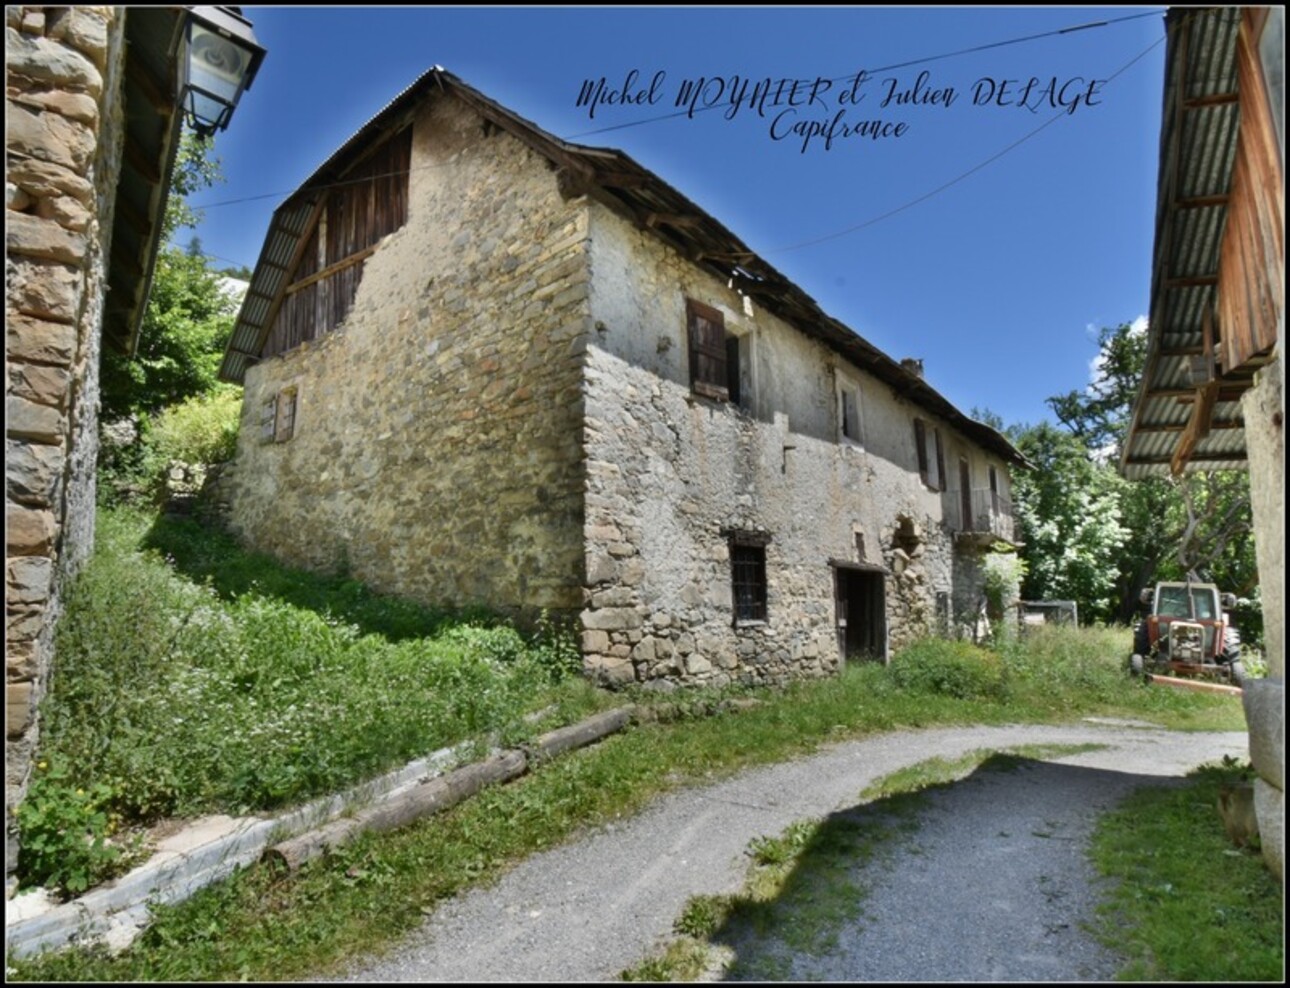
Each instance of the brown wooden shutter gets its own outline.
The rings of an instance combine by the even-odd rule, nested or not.
[[[946,475],[945,464],[941,435],[939,429],[934,429],[939,484],[938,482],[937,489],[943,491],[948,488],[948,480]]]
[[[721,400],[729,400],[728,360],[723,315],[715,309],[692,300],[687,300],[687,312],[691,382],[693,390],[700,394]]]
[[[921,419],[914,419],[915,440],[920,476],[924,484],[928,484],[929,476],[929,459],[927,450],[925,425]]]

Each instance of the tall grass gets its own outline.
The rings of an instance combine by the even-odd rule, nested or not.
[[[339,789],[442,746],[496,731],[513,741],[527,730],[521,717],[550,698],[553,688],[579,664],[576,644],[555,633],[533,641],[503,623],[451,622],[442,614],[354,589],[352,581],[309,578],[314,610],[250,583],[236,595],[221,595],[214,585],[185,578],[156,550],[140,550],[151,519],[128,510],[100,512],[96,552],[68,593],[57,637],[57,667],[42,712],[42,744],[30,796],[20,814],[25,852],[20,873],[25,883],[51,880],[72,887],[58,871],[58,857],[84,852],[85,840],[74,826],[83,816],[93,837],[109,836],[109,826],[212,811],[261,811]],[[301,584],[261,559],[250,562],[271,587],[281,583]],[[169,535],[197,555],[202,529],[179,526],[182,538]],[[50,830],[70,831],[61,849]],[[240,555],[222,544],[226,561]],[[96,793],[89,803],[75,794]]]

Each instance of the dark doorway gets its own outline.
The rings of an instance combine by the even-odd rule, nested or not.
[[[838,637],[843,661],[856,660],[886,661],[885,585],[883,572],[876,570],[835,566],[835,589]]]

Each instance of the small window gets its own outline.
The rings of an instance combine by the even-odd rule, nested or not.
[[[767,592],[765,554],[765,545],[742,544],[736,541],[731,548],[734,607],[736,623],[767,620]]]
[[[296,414],[297,390],[293,387],[282,391],[278,394],[275,433],[274,438],[275,442],[284,442],[289,440],[293,437]]]
[[[933,428],[929,431],[925,422],[920,419],[914,419],[915,442],[920,476],[924,484],[932,490],[942,492],[945,488],[945,471],[943,445],[939,429]]]
[[[738,403],[740,399],[739,377],[740,373],[739,338],[726,332],[723,314],[716,309],[693,300],[687,300],[687,323],[691,384],[694,392],[716,400]]]
[[[262,442],[284,442],[293,438],[297,411],[297,388],[291,387],[280,391],[262,403],[261,410],[260,436]]]
[[[850,383],[842,383],[839,388],[839,420],[842,437],[856,444],[861,443],[859,407],[859,389]]]

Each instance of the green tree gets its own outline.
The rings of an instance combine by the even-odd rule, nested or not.
[[[1130,535],[1122,522],[1121,500],[1125,483],[1108,464],[1094,461],[1081,438],[1047,423],[1010,430],[1014,442],[1035,468],[1016,472],[1013,483],[1014,502],[1022,529],[1025,574],[1022,591],[1025,599],[1074,599],[1082,614],[1095,619],[1107,619],[1115,612],[1115,590],[1122,550]]]
[[[105,422],[140,413],[153,413],[170,404],[209,393],[215,388],[222,352],[233,326],[237,303],[220,289],[221,278],[201,251],[200,241],[194,236],[186,249],[168,244],[158,252],[149,301],[141,326],[136,355],[132,358],[106,347],[102,359],[102,412]],[[201,215],[188,204],[188,196],[220,181],[219,162],[210,156],[210,144],[186,134],[180,149],[163,224],[164,236],[171,239],[180,229],[198,223]]]
[[[1238,593],[1249,593],[1257,580],[1247,473],[1222,471],[1188,475],[1182,478],[1156,477],[1124,483],[1121,495],[1122,520],[1129,533],[1120,558],[1116,580],[1119,600],[1113,616],[1122,621],[1132,620],[1140,589],[1160,579],[1183,579],[1191,572]],[[1145,369],[1147,333],[1128,324],[1099,331],[1098,376],[1087,389],[1052,397],[1048,403],[1061,422],[1095,454],[1117,463],[1127,438],[1132,411]]]

